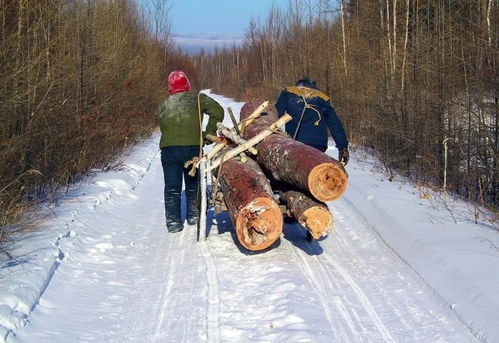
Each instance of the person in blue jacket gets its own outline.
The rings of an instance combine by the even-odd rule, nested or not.
[[[292,116],[292,120],[285,124],[286,132],[294,139],[313,147],[323,152],[327,150],[328,142],[328,137],[327,130],[329,129],[335,142],[339,152],[338,160],[344,165],[348,164],[349,157],[347,137],[344,128],[331,103],[330,97],[318,90],[315,83],[308,78],[302,78],[296,82],[295,86],[288,87],[281,91],[275,106],[280,117],[286,113]]]

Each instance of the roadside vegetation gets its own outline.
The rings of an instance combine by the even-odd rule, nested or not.
[[[156,124],[155,112],[158,104],[164,96],[166,75],[171,66],[180,61],[169,40],[168,8],[160,1],[152,2],[148,12],[130,0],[87,1],[67,0],[0,0],[0,226],[19,221],[27,207],[52,200],[54,192],[80,179],[85,173],[94,168],[102,169],[112,166],[114,158],[128,146],[149,135]]]
[[[255,96],[276,100],[280,90],[306,75],[317,81],[318,87],[329,94],[346,128],[352,143],[376,150],[389,174],[400,173],[418,183],[438,189],[445,189],[489,208],[499,209],[499,103],[498,54],[499,32],[499,9],[496,1],[490,0],[298,0],[291,1],[288,9],[273,8],[265,21],[251,23],[246,34],[247,42],[242,46],[195,57],[202,86],[216,89],[220,93],[245,99]]]
[[[376,150],[388,174],[399,173],[423,185],[447,190],[497,211],[499,207],[499,123],[498,84],[499,7],[494,0],[292,0],[286,10],[273,6],[264,21],[250,21],[243,46],[189,56],[178,51],[172,43],[168,14],[172,1],[152,0],[145,3],[129,0],[15,0],[0,0],[0,227],[19,221],[29,206],[51,201],[56,191],[77,181],[90,170],[109,168],[124,149],[150,134],[156,125],[156,108],[165,95],[166,77],[172,69],[184,69],[195,89],[210,88],[221,94],[244,100],[257,96],[272,100],[277,98],[280,90],[304,76],[309,76],[328,94],[344,123],[352,143]]]

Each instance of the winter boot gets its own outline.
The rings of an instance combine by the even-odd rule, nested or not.
[[[168,224],[167,223],[167,228],[170,233],[174,233],[182,231],[184,228],[182,224],[180,223],[172,222]]]
[[[198,218],[196,217],[192,217],[194,218],[187,218],[187,221],[188,225],[197,225],[198,223]]]

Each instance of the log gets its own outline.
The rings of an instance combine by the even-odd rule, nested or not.
[[[272,134],[275,129],[283,125],[292,119],[291,115],[286,114],[273,123],[270,123],[268,126],[264,127],[256,134],[242,144],[223,152],[221,156],[211,162],[209,167],[205,170],[208,172],[218,167],[222,163],[227,160],[247,150],[257,144],[265,138]],[[262,123],[269,123],[266,121],[262,121]]]
[[[291,215],[304,227],[309,231],[314,239],[318,239],[322,236],[326,236],[332,231],[333,225],[333,218],[331,213],[325,204],[317,202],[301,192],[291,190],[283,193],[281,198],[286,202],[287,208]]]
[[[256,147],[258,151],[257,160],[260,165],[271,174],[274,179],[285,182],[309,193],[316,199],[323,202],[335,200],[342,196],[346,189],[348,180],[347,173],[339,161],[320,151],[284,135],[272,134],[260,142]],[[243,134],[243,138],[248,140],[257,135],[278,117],[274,109],[268,109],[262,115],[247,126]],[[256,99],[245,104],[241,110],[240,119],[244,120],[262,100]]]
[[[226,205],[229,213],[239,241],[246,249],[255,251],[265,249],[274,243],[279,237],[283,228],[283,219],[282,214],[278,205],[274,198],[273,192],[268,180],[258,164],[252,159],[247,157],[246,163],[242,163],[235,159],[231,159],[225,162],[219,169],[219,181]]]

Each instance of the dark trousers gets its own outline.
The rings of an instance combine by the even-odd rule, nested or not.
[[[199,155],[199,146],[170,146],[161,149],[161,159],[164,175],[164,196],[166,224],[173,227],[178,225],[182,226],[181,211],[181,201],[182,181],[183,179],[185,184],[186,206],[187,210],[186,217],[191,218],[197,217],[197,203],[199,179],[199,171],[194,178],[188,175],[189,170],[183,167],[185,162]]]

